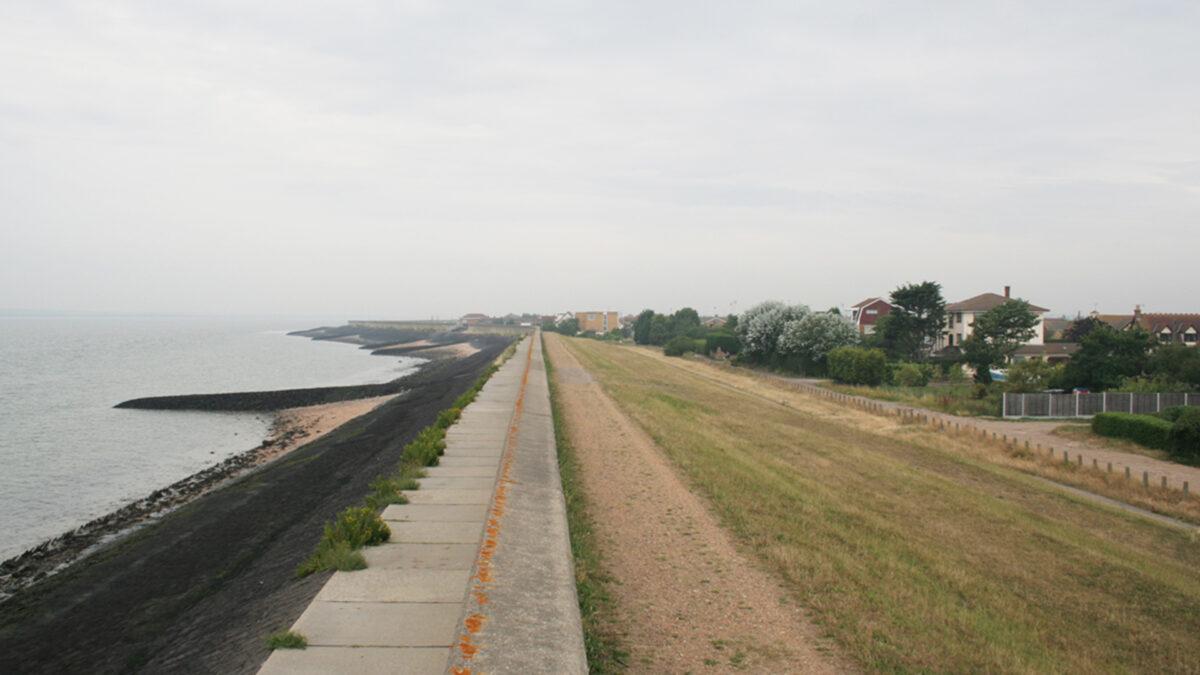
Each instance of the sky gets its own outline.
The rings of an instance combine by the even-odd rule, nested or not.
[[[949,303],[1012,286],[1012,294],[1062,314],[1200,311],[1195,260],[1200,248],[1200,3],[1185,1],[926,2],[455,2],[268,1],[80,2],[8,0],[0,5],[0,308],[112,312],[333,315],[354,318],[449,318],[464,314],[696,308],[702,314],[738,313],[764,300],[842,307],[924,280],[939,282]]]

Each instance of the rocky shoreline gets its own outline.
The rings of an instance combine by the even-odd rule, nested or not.
[[[138,526],[151,521],[240,475],[277,457],[276,447],[290,444],[306,434],[302,428],[281,428],[274,426],[270,436],[256,447],[228,458],[111,512],[0,563],[0,603],[22,588],[44,579],[67,565],[81,559],[98,547]]]

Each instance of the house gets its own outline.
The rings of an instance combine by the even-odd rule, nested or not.
[[[992,293],[985,293],[960,302],[946,304],[946,321],[936,346],[938,350],[948,347],[960,347],[963,341],[973,333],[973,324],[977,316],[1011,300],[1010,287],[1005,285],[1004,296]],[[1038,317],[1034,336],[1022,346],[1043,347],[1039,350],[1025,350],[1019,357],[1027,358],[1044,355],[1044,334],[1043,315],[1050,310],[1030,304],[1030,308]]]
[[[621,329],[618,317],[618,313],[614,311],[607,312],[576,312],[574,315],[578,322],[580,332],[589,331],[602,334]]]
[[[850,307],[850,318],[856,325],[861,335],[869,335],[873,333],[880,318],[890,313],[892,305],[881,298],[872,297]]]
[[[728,319],[718,316],[712,316],[710,317],[706,317],[702,319],[702,325],[707,328],[720,328],[726,325]]]
[[[1116,330],[1125,330],[1138,326],[1153,336],[1159,344],[1182,344],[1186,346],[1196,346],[1200,337],[1200,314],[1168,313],[1142,313],[1140,306],[1136,306],[1132,315],[1123,315],[1101,314],[1095,311],[1091,312],[1089,316],[1106,324]]]
[[[1186,346],[1196,346],[1200,329],[1200,314],[1148,313],[1141,313],[1140,306],[1135,308],[1134,313],[1126,327],[1139,326],[1155,337],[1156,341],[1160,344],[1182,344]]]
[[[477,313],[469,313],[460,318],[460,323],[468,325],[477,325],[491,322],[491,318],[485,314]]]

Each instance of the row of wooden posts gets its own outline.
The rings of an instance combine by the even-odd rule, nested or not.
[[[945,430],[950,430],[950,424],[944,418],[904,407],[891,408],[880,403],[863,397],[850,395],[802,383],[790,382],[795,389],[814,395],[844,403],[881,415],[896,415],[902,423],[919,423]],[[1000,434],[969,425],[963,425],[956,421],[953,425],[953,432],[958,433],[978,433],[982,438],[991,440],[1002,443],[1006,446],[1018,446],[1020,442],[1016,437],[1011,439],[1005,434]],[[1024,449],[1041,453],[1043,449],[1041,443],[1032,448],[1029,441],[1024,441]],[[1150,475],[1148,471],[1142,471],[1142,487],[1150,488]],[[1189,494],[1189,481],[1183,481],[1181,490],[1183,499],[1187,499]],[[1126,480],[1132,480],[1131,467],[1125,466],[1124,471]],[[1161,477],[1161,489],[1168,489],[1168,479],[1165,475]],[[1069,454],[1065,450],[1061,452],[1064,463],[1070,463]],[[1055,457],[1055,449],[1048,445],[1046,449],[1050,458]],[[1082,467],[1084,462],[1083,454],[1077,454],[1077,465]],[[1092,469],[1099,471],[1098,460],[1092,458]],[[1107,462],[1107,472],[1111,474],[1113,470],[1112,462]]]

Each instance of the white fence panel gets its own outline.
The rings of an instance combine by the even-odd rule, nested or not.
[[[1003,417],[1049,417],[1053,418],[1090,417],[1099,412],[1120,412],[1143,414],[1158,412],[1168,407],[1183,405],[1200,406],[1200,394],[1182,393],[1147,393],[1106,392],[1078,394],[1003,394]]]

